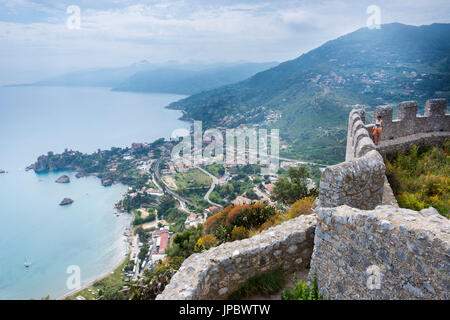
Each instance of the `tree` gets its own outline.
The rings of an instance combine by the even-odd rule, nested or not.
[[[282,177],[275,183],[271,197],[272,201],[279,201],[286,205],[291,205],[296,201],[303,198],[310,196],[317,196],[317,189],[308,190],[307,185],[306,179],[309,178],[309,171],[305,167],[301,166],[297,168],[295,167],[289,167],[288,173],[288,177]]]
[[[99,292],[101,295],[99,299],[100,300],[126,300],[126,299],[125,295],[121,292],[121,288],[120,287],[112,286],[107,286],[100,292]]]
[[[175,236],[173,243],[171,247],[167,248],[166,252],[169,257],[174,257],[181,256],[186,258],[192,254],[194,250],[195,245],[202,234],[203,226],[199,224],[198,226],[189,228],[182,233]]]

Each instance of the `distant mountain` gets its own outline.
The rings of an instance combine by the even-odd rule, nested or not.
[[[144,60],[126,67],[96,69],[70,73],[36,82],[28,85],[37,86],[91,86],[110,87],[117,91],[150,92],[168,93],[187,94],[188,95],[215,88],[243,80],[259,72],[270,68],[279,64],[275,62],[259,63],[225,63],[205,64],[198,62],[193,62],[184,64],[172,61],[164,63],[151,63]]]
[[[141,71],[150,69],[156,67],[152,64],[151,64],[145,60],[139,62],[125,67],[109,68],[93,69],[65,74],[33,83],[27,85],[38,86],[89,86],[110,87],[114,87],[121,84],[124,80]]]
[[[383,25],[378,29],[363,28],[329,42],[293,60],[282,63],[276,67],[259,73],[244,81],[198,94],[171,104],[169,108],[185,110],[183,119],[203,120],[203,127],[221,126],[234,127],[242,123],[247,124],[258,123],[268,127],[279,128],[282,139],[288,143],[282,147],[281,154],[330,163],[335,163],[344,160],[347,119],[348,111],[356,104],[372,106],[391,103],[395,104],[405,100],[416,100],[423,106],[426,99],[438,97],[450,98],[450,24],[435,24],[417,27],[395,23]]]
[[[149,92],[161,92],[185,94],[193,94],[219,87],[225,85],[240,81],[252,76],[261,71],[266,70],[279,64],[275,62],[270,62],[266,63],[252,63],[224,64],[212,65],[201,68],[198,65],[194,66],[190,65],[184,66],[160,68],[138,72],[113,89],[120,91]]]

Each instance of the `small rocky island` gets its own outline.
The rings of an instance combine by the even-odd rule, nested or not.
[[[2,169],[0,169],[0,174],[3,174],[8,172]]]
[[[69,198],[64,198],[60,203],[59,205],[62,206],[68,205],[73,203],[75,201]]]
[[[58,183],[70,183],[70,179],[69,176],[65,175],[62,175],[62,176],[58,178],[55,182]]]

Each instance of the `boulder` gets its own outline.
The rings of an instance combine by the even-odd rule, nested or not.
[[[62,206],[69,205],[73,203],[75,201],[69,198],[64,198],[60,203],[59,205]]]
[[[58,183],[70,183],[70,179],[69,176],[65,175],[60,176],[55,182]]]
[[[113,184],[113,180],[109,178],[105,178],[101,180],[102,185],[106,187],[107,186],[111,186]]]

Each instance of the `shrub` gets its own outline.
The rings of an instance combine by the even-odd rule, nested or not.
[[[217,240],[219,243],[223,243],[229,241],[231,238],[231,230],[225,226],[223,225],[219,225],[214,231],[214,235]]]
[[[208,234],[198,239],[198,240],[194,249],[195,252],[200,252],[204,250],[207,250],[217,245],[217,241],[213,234]]]
[[[295,287],[291,290],[287,290],[283,291],[282,296],[282,300],[322,300],[323,298],[320,293],[319,294],[315,271],[314,273],[312,281],[310,288],[306,283],[302,281],[298,281],[294,273],[294,279]]]
[[[414,146],[406,152],[402,153],[398,152],[386,155],[386,174],[398,202],[400,206],[415,210],[420,210],[427,207],[432,206],[438,210],[443,216],[449,217],[450,205],[450,158],[447,153],[450,147],[450,142],[446,142],[443,146],[437,147],[433,147],[429,146],[421,147]]]
[[[245,282],[239,289],[231,294],[228,298],[230,300],[240,300],[251,296],[256,294],[269,295],[275,294],[283,288],[287,282],[286,276],[284,272],[280,269],[275,270],[266,272],[256,276],[252,277]]]
[[[251,206],[243,208],[241,214],[233,220],[232,225],[237,226],[243,226],[247,229],[258,228],[264,223],[277,214],[277,212],[274,207],[270,206],[266,206],[265,204],[260,203],[256,203]]]
[[[289,211],[289,213],[288,218],[291,219],[297,217],[301,215],[306,215],[314,213],[312,209],[315,199],[314,197],[306,197],[306,198],[298,200],[294,203]]]
[[[234,240],[241,240],[247,238],[248,238],[249,233],[247,229],[246,228],[241,226],[234,227],[231,234],[231,238],[234,242]]]
[[[209,234],[214,232],[214,231],[219,225],[224,224],[227,218],[229,211],[233,209],[233,208],[232,204],[223,210],[214,215],[213,215],[206,220],[203,225],[203,233],[204,235]]]
[[[228,226],[232,226],[236,220],[242,216],[242,214],[246,213],[245,209],[249,210],[253,207],[247,204],[243,204],[245,205],[241,205],[235,206],[231,209],[227,215],[226,224]]]

